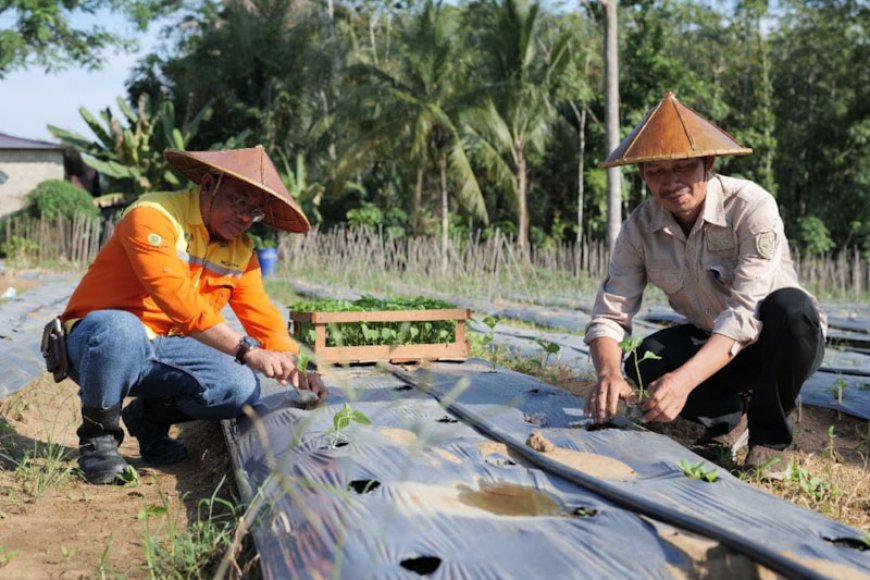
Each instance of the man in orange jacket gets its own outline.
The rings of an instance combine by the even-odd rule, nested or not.
[[[323,401],[327,392],[316,373],[305,374],[296,369],[298,346],[288,335],[285,320],[264,291],[260,269],[251,240],[243,233],[258,221],[280,230],[304,234],[309,228],[307,218],[285,188],[278,173],[262,146],[248,149],[221,151],[165,151],[167,162],[198,185],[182,192],[147,194],[131,205],[73,294],[61,318],[67,330],[67,346],[71,376],[80,386],[83,421],[77,432],[80,442],[79,464],[88,482],[99,484],[114,483],[128,466],[117,450],[123,436],[121,417],[130,434],[137,438],[143,460],[151,465],[168,465],[184,459],[188,453],[183,443],[168,436],[170,425],[192,419],[219,420],[238,416],[243,406],[259,399],[258,373],[296,387],[311,389]],[[247,333],[243,335],[224,321],[220,310],[229,303]],[[128,396],[137,398],[122,411],[122,401]]]

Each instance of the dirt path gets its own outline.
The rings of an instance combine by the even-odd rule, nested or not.
[[[226,477],[218,494],[228,498],[234,490],[233,476],[219,424],[195,422],[174,428],[174,433],[187,443],[191,457],[180,465],[157,469],[148,468],[141,462],[135,440],[125,439],[120,451],[138,471],[139,482],[125,486],[94,486],[81,481],[74,473],[77,441],[75,431],[80,419],[76,385],[68,380],[56,385],[47,374],[17,393],[0,401],[0,453],[3,457],[0,481],[0,576],[12,578],[89,578],[121,575],[128,578],[148,578],[146,549],[149,539],[167,548],[173,545],[180,547],[188,538],[183,535],[190,521],[196,521],[199,499],[210,497]],[[191,559],[176,557],[153,558],[156,567],[179,570]]]

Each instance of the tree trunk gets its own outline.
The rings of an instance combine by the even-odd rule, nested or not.
[[[585,105],[580,111],[572,101],[568,101],[578,121],[578,137],[579,141],[578,146],[578,163],[577,174],[578,176],[577,199],[578,204],[577,215],[576,245],[582,245],[584,217],[584,201],[585,185],[584,181],[585,165],[585,148],[586,144],[585,131],[587,112]]]
[[[518,240],[520,253],[524,262],[529,262],[529,219],[527,201],[527,172],[526,161],[522,144],[516,140],[514,144],[517,162],[517,190],[519,219],[518,228]]]
[[[618,28],[617,24],[618,0],[600,0],[605,10],[604,58],[605,62],[605,138],[606,149],[608,153],[616,149],[620,141],[618,67]],[[620,166],[607,169],[608,245],[613,248],[621,226],[621,200],[622,176]]]
[[[442,272],[446,273],[448,266],[449,234],[448,230],[449,226],[449,212],[447,182],[447,159],[443,155],[439,160],[440,189],[441,199],[441,243],[442,265]]]
[[[422,209],[422,199],[423,183],[425,172],[424,170],[425,162],[421,160],[420,165],[418,169],[413,198],[412,215],[412,229],[415,236],[421,235],[422,225],[421,215]]]

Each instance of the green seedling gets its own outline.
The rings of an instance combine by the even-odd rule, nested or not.
[[[487,350],[492,368],[496,367],[495,358],[495,343],[494,345],[495,328],[499,321],[498,317],[486,316],[482,321],[487,328],[486,332],[483,336],[481,341],[483,346]]]
[[[64,558],[68,560],[75,556],[76,552],[76,548],[68,548],[62,544],[60,547],[61,553]]]
[[[639,337],[626,336],[619,344],[620,348],[630,356],[634,361],[634,365],[638,380],[639,395],[638,399],[640,403],[648,396],[645,387],[640,370],[640,363],[646,360],[661,360],[661,356],[646,350],[642,358],[638,360],[636,352],[644,340]]]
[[[331,436],[330,446],[335,448],[341,440],[344,429],[348,427],[353,422],[365,425],[372,425],[371,421],[365,414],[360,411],[352,409],[348,403],[344,403],[343,409],[336,413],[333,418],[333,427],[328,430],[326,434]]]
[[[455,335],[455,325],[452,320],[439,321],[411,322],[358,322],[334,323],[327,325],[326,346],[362,346],[402,344],[434,344],[451,342]],[[449,302],[421,297],[407,298],[377,299],[369,295],[351,302],[350,301],[330,299],[301,301],[288,305],[292,312],[355,312],[447,309],[453,307]],[[311,323],[294,323],[293,333],[300,340],[309,344],[315,344],[316,330]]]
[[[861,539],[864,542],[868,549],[870,549],[870,532],[866,533],[865,533]]]
[[[17,555],[19,551],[7,550],[0,545],[0,568],[4,567],[12,561]]]
[[[792,460],[792,464],[791,477],[784,482],[788,487],[795,487],[807,500],[811,500],[810,507],[823,511],[829,511],[832,506],[838,497],[842,495],[844,491],[834,487],[832,483],[823,477],[814,474],[805,468],[798,465],[796,461]]]
[[[717,469],[705,470],[703,461],[694,465],[690,463],[685,459],[681,459],[677,466],[685,476],[695,480],[698,480],[712,483],[720,480]]]
[[[307,354],[300,352],[297,356],[297,361],[296,366],[298,370],[302,372],[306,372],[309,366],[311,359]]]
[[[135,487],[139,485],[140,481],[138,473],[133,466],[128,465],[125,469],[121,474],[117,476],[123,483],[123,487]]]
[[[550,341],[543,339],[539,338],[534,341],[542,348],[546,354],[543,364],[544,367],[549,363],[549,359],[551,355],[558,355],[561,349],[560,345]]]
[[[848,387],[848,383],[842,378],[838,378],[828,390],[836,397],[838,403],[842,404],[844,392],[847,387]]]

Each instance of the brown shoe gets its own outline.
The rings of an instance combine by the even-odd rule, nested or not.
[[[749,448],[749,452],[744,463],[743,469],[751,475],[762,480],[773,480],[780,481],[790,478],[792,471],[792,467],[790,459],[785,451],[775,449],[761,445],[752,444]]]
[[[733,463],[738,451],[747,445],[749,437],[747,414],[742,414],[738,423],[732,430],[724,434],[713,436],[710,429],[706,429],[702,435],[691,445],[691,450],[702,457],[716,463],[722,463],[729,459]]]

